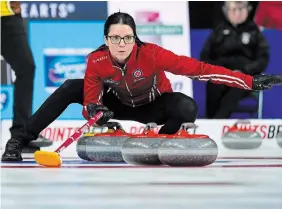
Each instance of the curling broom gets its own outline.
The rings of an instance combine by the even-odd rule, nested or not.
[[[42,165],[48,167],[60,167],[62,163],[62,160],[60,156],[60,153],[66,148],[80,137],[81,137],[81,135],[93,125],[103,116],[103,112],[101,111],[89,120],[71,136],[58,148],[53,152],[45,151],[36,151],[34,154],[34,158],[36,162],[40,165]]]

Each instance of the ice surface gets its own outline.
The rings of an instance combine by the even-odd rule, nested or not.
[[[282,209],[282,159],[226,159],[217,159],[214,164],[204,168],[184,168],[132,166],[124,164],[96,164],[78,159],[65,159],[62,168],[43,168],[36,165],[33,160],[29,159],[22,163],[1,163],[1,209],[43,209],[47,208],[58,209],[111,209],[115,208],[132,209],[188,209],[269,209]]]

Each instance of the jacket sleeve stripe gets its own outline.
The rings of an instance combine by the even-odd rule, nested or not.
[[[211,75],[206,75],[198,76],[198,79],[202,81],[207,81],[211,80],[214,81],[218,81],[228,83],[234,83],[242,87],[247,90],[251,90],[251,88],[241,79],[234,77],[226,75],[216,74],[209,74]]]

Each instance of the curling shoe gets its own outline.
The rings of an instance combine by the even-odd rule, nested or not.
[[[1,161],[4,162],[8,162],[12,161],[15,162],[22,161],[22,157],[21,155],[23,147],[21,143],[17,139],[13,138],[11,138],[7,143],[6,145],[5,152],[3,153]]]

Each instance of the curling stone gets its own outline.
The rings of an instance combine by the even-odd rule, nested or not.
[[[156,128],[157,128],[157,124],[155,123],[148,123],[145,128],[143,132],[143,133],[131,136],[130,138],[125,141],[122,147],[122,155],[125,162],[129,164],[138,165],[158,165],[162,164],[158,156],[158,147],[160,143],[164,138],[165,137],[164,135],[160,135],[156,133],[151,129]]]
[[[93,126],[86,132],[88,133],[84,133],[83,136],[78,139],[76,147],[76,151],[78,155],[81,159],[89,161],[91,160],[86,152],[86,147],[89,140],[92,137],[96,134],[99,133],[103,133],[112,132],[115,130],[110,129],[106,126]]]
[[[120,124],[116,122],[109,122],[96,130],[94,129],[94,134],[88,134],[81,138],[77,144],[77,150],[78,154],[81,158],[89,161],[104,162],[124,162],[121,153],[121,146],[124,141],[129,137],[129,134],[125,133]]]
[[[282,132],[281,132],[277,134],[276,139],[279,146],[282,147]]]
[[[187,133],[189,128],[196,128],[196,124],[185,123],[181,125],[180,130],[175,134],[168,137],[160,143],[158,151],[158,155],[160,160],[164,165],[173,166],[205,166],[213,163],[216,159],[218,155],[218,148],[216,143],[206,135],[191,134]]]
[[[85,135],[80,138],[79,139],[77,142],[76,149],[77,154],[81,159],[89,161],[91,160],[88,156],[86,152],[86,146],[88,145],[86,145],[89,140],[89,136],[85,136]]]
[[[236,123],[223,135],[222,140],[223,145],[227,148],[232,149],[255,149],[261,146],[263,139],[261,135],[256,130],[252,128],[251,123],[248,121],[240,121]]]

